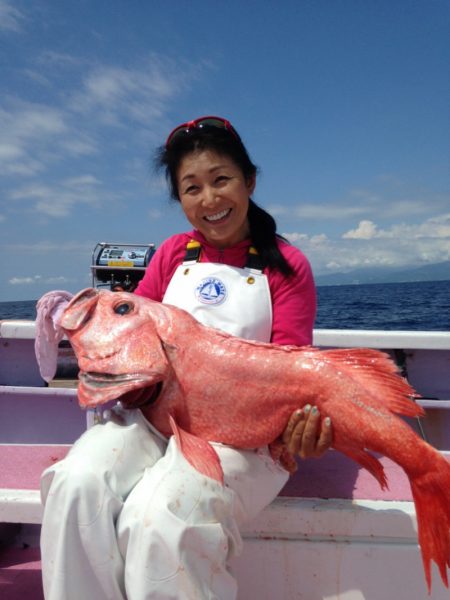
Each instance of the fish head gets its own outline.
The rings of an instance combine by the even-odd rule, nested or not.
[[[161,320],[163,314],[158,303],[127,292],[111,292],[89,288],[77,294],[66,308],[61,317],[59,323],[67,336],[75,352],[80,370],[78,394],[81,406],[96,406],[114,399],[122,399],[127,402],[142,401],[155,398],[171,369],[158,331],[157,322]]]

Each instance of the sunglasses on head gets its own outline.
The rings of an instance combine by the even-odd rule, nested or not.
[[[230,132],[239,140],[239,136],[229,121],[223,118],[214,116],[205,116],[207,117],[202,117],[189,121],[178,126],[170,133],[166,141],[166,148],[177,137],[182,134],[185,134],[189,132],[193,129],[200,129],[204,127],[213,127],[226,130]]]

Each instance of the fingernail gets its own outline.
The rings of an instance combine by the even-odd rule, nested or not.
[[[304,408],[304,411],[307,415],[309,413],[311,409],[311,405],[307,404]]]
[[[324,420],[324,422],[326,426],[330,426],[331,425],[331,421],[330,417],[326,417]]]
[[[302,414],[302,409],[298,409],[295,411],[295,415],[298,417],[300,417]]]
[[[315,405],[312,409],[312,413],[313,415],[317,415],[319,412],[317,407]]]

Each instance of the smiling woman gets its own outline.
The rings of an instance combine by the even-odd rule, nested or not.
[[[214,222],[215,218],[223,219],[223,224],[229,225],[235,239],[250,239],[260,258],[260,264],[278,271],[287,276],[294,274],[290,260],[286,259],[285,252],[280,247],[280,238],[277,234],[275,219],[256,204],[251,198],[256,186],[257,167],[252,161],[238,133],[227,120],[216,117],[207,117],[194,120],[177,128],[170,134],[166,143],[157,152],[155,162],[157,168],[164,168],[171,195],[176,200],[182,203],[186,195],[192,196],[205,204],[204,221]],[[235,205],[235,215],[222,215],[219,213],[232,207],[219,203],[214,208],[214,201],[221,198],[220,189],[225,191],[228,201],[232,198]],[[210,185],[201,187],[195,178],[204,177],[210,169]],[[217,244],[215,240],[211,239],[212,246],[232,247],[233,242],[221,241]],[[213,125],[211,119],[226,125]],[[233,194],[230,188],[232,184],[236,188]],[[221,168],[229,171],[215,172]],[[211,185],[214,178],[216,174],[215,185]],[[200,225],[197,220],[193,227]],[[185,212],[191,223],[190,215]],[[201,233],[205,233],[202,229],[198,229]]]
[[[293,456],[320,456],[331,444],[332,432],[329,420],[323,420],[318,410],[308,405],[286,418],[282,435],[263,448],[245,450],[210,441],[219,456],[224,484],[192,469],[179,450],[174,438],[165,438],[169,431],[155,415],[161,400],[161,375],[140,390],[126,389],[130,381],[120,380],[123,393],[107,424],[95,426],[81,438],[67,458],[44,473],[42,485],[45,508],[42,539],[44,585],[48,600],[74,600],[80,598],[151,599],[236,598],[237,585],[227,567],[229,557],[239,553],[242,545],[239,527],[275,499],[296,464]],[[134,293],[182,308],[202,323],[249,340],[301,346],[311,344],[316,307],[315,288],[309,263],[302,253],[277,235],[275,220],[252,200],[257,171],[236,131],[227,120],[208,116],[177,127],[157,153],[157,164],[165,170],[171,192],[194,230],[172,236],[159,247]],[[170,344],[155,343],[153,354],[138,351],[146,337],[154,335],[152,328],[142,323],[137,301],[132,309],[129,298],[118,296],[111,316],[123,333],[122,353],[130,365],[132,357],[142,366],[134,374],[145,371],[147,363],[153,364],[157,352],[161,371],[166,369]],[[111,354],[111,337],[106,335],[104,348],[91,361],[81,352],[80,365],[88,373],[79,389],[89,389],[86,402],[105,394],[111,378],[99,375],[103,359]],[[226,393],[219,399],[206,377],[200,383],[205,407],[201,414],[217,420],[217,405],[231,402]],[[94,298],[79,296],[63,323],[68,329],[84,320]],[[132,334],[125,329],[129,310],[140,326],[136,329],[140,344],[132,343]],[[91,324],[90,334],[79,332],[84,344],[97,343],[101,332]],[[124,371],[119,360],[108,372],[115,376]],[[213,364],[204,363],[204,374],[215,376]],[[174,403],[169,403],[166,416],[176,418]],[[192,334],[185,330],[183,343],[190,345]],[[71,555],[71,570],[65,569],[65,555]],[[108,566],[99,563],[99,558],[108,556]],[[181,386],[177,375],[174,386]]]

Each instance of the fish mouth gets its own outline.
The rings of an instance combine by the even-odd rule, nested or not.
[[[139,373],[130,373],[116,374],[93,372],[80,372],[78,377],[80,382],[78,389],[78,396],[81,405],[90,407],[100,405],[114,399],[119,400],[125,405],[131,407],[136,407],[155,402],[159,395],[162,389],[162,381],[154,375]]]
[[[79,379],[87,386],[95,388],[102,388],[126,384],[127,385],[134,382],[142,382],[149,377],[141,374],[120,374],[116,375],[108,373],[90,372],[81,372],[79,375]]]

